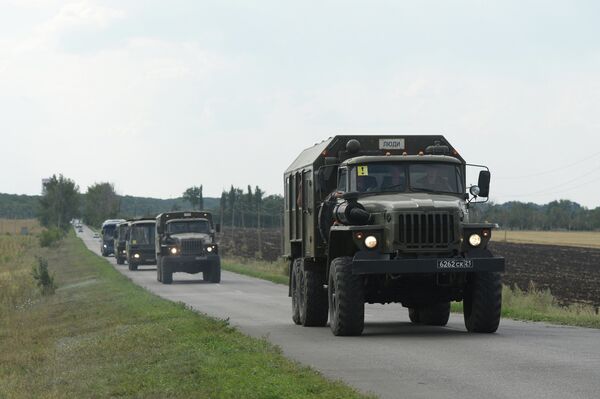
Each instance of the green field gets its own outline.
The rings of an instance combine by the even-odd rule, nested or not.
[[[87,250],[82,242],[70,234],[58,248],[40,249],[36,237],[0,236],[0,398],[78,398],[99,397],[190,398],[355,398],[364,397],[343,384],[329,381],[316,372],[286,359],[277,348],[266,341],[247,337],[222,320],[216,320],[189,310],[183,305],[164,300],[133,284],[102,259]],[[54,295],[42,296],[32,280],[31,269],[36,261],[34,254],[46,257],[58,288]]]

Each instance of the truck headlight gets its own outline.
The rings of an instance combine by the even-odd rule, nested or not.
[[[140,257],[140,256],[137,252],[135,255],[134,253],[134,258],[139,259]]]
[[[207,252],[209,252],[209,253],[213,251],[213,247],[209,246],[206,248]]]
[[[102,247],[107,248],[107,245],[105,244],[102,245],[104,246]]]
[[[378,242],[377,243],[377,238],[374,236],[367,236],[364,241],[365,246],[370,249],[372,249],[376,247]]]
[[[177,248],[174,247],[170,249],[171,254],[175,254],[173,255],[177,254],[178,251]]]
[[[481,236],[478,234],[474,233],[469,236],[469,244],[474,247],[476,247],[480,245],[482,240],[481,241]]]

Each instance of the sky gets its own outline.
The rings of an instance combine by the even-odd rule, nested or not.
[[[282,193],[282,173],[303,149],[336,134],[443,134],[468,162],[487,165],[492,171],[491,200],[501,202],[514,200],[544,203],[557,199],[571,199],[591,208],[600,207],[600,2],[595,1],[330,1],[120,0],[108,1],[0,0],[0,193],[40,194],[41,178],[60,173],[76,181],[83,193],[94,182],[112,181],[119,194],[165,198],[178,197],[187,187],[203,184],[205,196],[217,196],[232,184],[241,187],[258,185],[271,194]]]

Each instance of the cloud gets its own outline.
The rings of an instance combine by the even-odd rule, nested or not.
[[[105,29],[114,21],[125,17],[125,10],[101,6],[89,1],[82,1],[70,2],[61,7],[57,14],[38,28],[39,34],[52,34],[61,33],[75,29]]]

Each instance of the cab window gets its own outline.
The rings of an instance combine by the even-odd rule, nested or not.
[[[347,190],[347,169],[345,168],[340,168],[339,172],[338,173],[338,183],[337,190],[339,191],[346,192]]]

